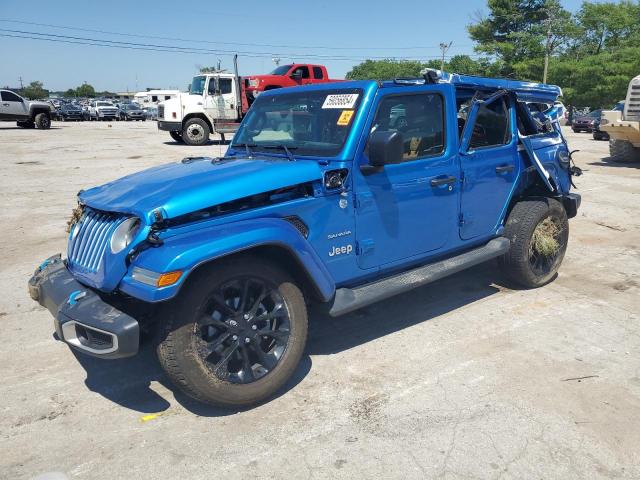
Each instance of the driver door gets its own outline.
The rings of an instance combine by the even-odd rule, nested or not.
[[[395,131],[402,135],[404,149],[403,162],[386,166],[376,171],[368,168],[367,147],[360,153],[354,167],[354,186],[356,193],[356,231],[358,242],[358,264],[363,269],[383,266],[420,257],[443,248],[456,232],[458,219],[459,170],[454,140],[447,132],[457,131],[452,112],[456,110],[450,85],[435,85],[429,88],[406,86],[384,89],[385,94],[379,96],[373,110],[375,114],[365,127],[366,137],[373,131]]]
[[[26,104],[21,97],[11,92],[3,91],[0,94],[1,99],[0,106],[0,115],[3,119],[12,120],[23,120],[29,118],[29,113]]]

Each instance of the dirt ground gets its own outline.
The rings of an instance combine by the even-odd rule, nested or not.
[[[0,124],[1,257],[0,262],[0,478],[19,479],[55,472],[77,479],[130,478],[294,478],[542,478],[547,479],[640,478],[640,215],[640,165],[620,165],[607,162],[607,143],[593,141],[589,135],[566,132],[584,176],[576,180],[584,204],[572,223],[569,250],[557,280],[540,290],[512,290],[506,287],[492,262],[336,320],[314,312],[307,352],[295,377],[275,399],[251,410],[232,412],[201,406],[174,390],[163,375],[150,348],[130,360],[108,362],[74,355],[65,345],[54,340],[51,314],[28,298],[26,282],[41,260],[66,248],[65,226],[79,190],[147,167],[193,155],[218,155],[223,146],[188,147],[174,143],[166,132],[158,132],[154,123],[87,123],[56,123],[50,131],[16,129],[9,123]]]

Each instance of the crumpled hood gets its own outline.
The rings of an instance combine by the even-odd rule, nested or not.
[[[256,194],[311,181],[320,180],[322,174],[319,166],[315,161],[309,160],[290,161],[280,158],[233,158],[229,157],[213,162],[209,159],[195,159],[190,161],[173,163],[157,166],[82,192],[79,197],[82,203],[99,210],[115,212],[130,213],[146,219],[147,223],[153,223],[152,212],[157,209],[162,209],[165,218],[172,218],[230,201]]]

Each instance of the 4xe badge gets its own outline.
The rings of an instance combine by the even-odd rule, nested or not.
[[[332,247],[332,251],[329,252],[329,256],[332,257],[342,255],[349,254],[353,251],[353,247],[351,244],[347,244],[349,245],[338,247],[334,246]]]

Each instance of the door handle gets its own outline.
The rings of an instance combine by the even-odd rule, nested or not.
[[[495,169],[496,173],[499,174],[503,173],[512,172],[515,168],[515,166],[513,165],[500,165],[502,166],[497,166]]]
[[[448,177],[441,177],[435,178],[430,180],[430,183],[431,187],[437,187],[445,185],[451,185],[456,182],[456,177],[450,176],[446,176]]]

